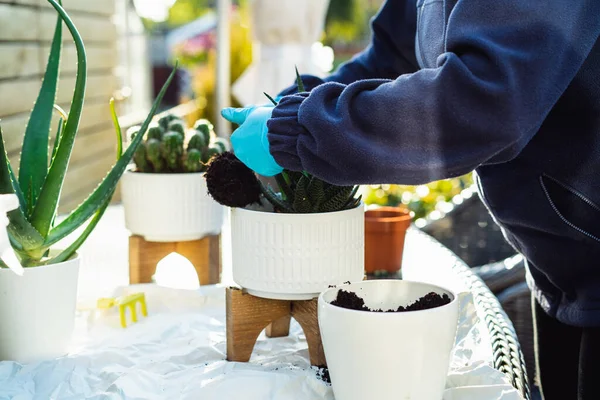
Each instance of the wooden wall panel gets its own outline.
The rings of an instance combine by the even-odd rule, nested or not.
[[[118,88],[119,81],[115,74],[119,61],[117,49],[117,30],[112,18],[115,11],[115,0],[63,0],[63,4],[78,28],[85,42],[88,59],[88,77],[84,108],[61,199],[60,212],[68,211],[78,205],[94,188],[106,174],[115,161],[116,139],[109,111],[109,100]],[[23,137],[30,113],[40,88],[57,16],[46,0],[0,0],[0,105],[0,124],[10,160],[17,171]],[[75,84],[76,52],[66,25],[63,31],[64,41],[57,103],[68,112]],[[54,137],[59,115],[55,115],[51,129]]]

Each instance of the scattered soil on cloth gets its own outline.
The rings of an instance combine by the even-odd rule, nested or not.
[[[331,381],[328,368],[327,366],[316,366],[317,372],[317,378],[318,378],[324,382],[331,384]]]
[[[226,152],[214,157],[209,164],[205,175],[208,191],[211,197],[220,204],[229,207],[238,207],[242,208],[254,203],[260,203],[261,188],[258,179],[252,170],[244,164],[231,152]]]
[[[415,302],[405,307],[401,306],[394,310],[383,310],[379,309],[375,310],[368,308],[365,304],[364,300],[355,293],[343,290],[339,290],[336,299],[331,302],[332,305],[348,309],[354,310],[374,312],[402,312],[424,310],[439,307],[447,304],[451,302],[450,297],[446,294],[440,295],[434,292],[432,292],[422,297]]]

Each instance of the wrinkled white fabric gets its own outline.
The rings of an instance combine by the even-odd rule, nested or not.
[[[247,400],[334,400],[331,387],[317,377],[317,371],[309,366],[305,338],[298,324],[293,322],[289,337],[268,339],[261,334],[250,363],[226,362],[224,287],[206,286],[197,291],[176,290],[152,285],[136,285],[119,289],[116,295],[142,291],[146,293],[149,316],[125,329],[119,327],[116,312],[79,311],[72,352],[65,357],[29,365],[21,365],[11,362],[0,362],[0,399],[30,400],[45,399],[92,399],[96,400],[115,399],[141,400],[186,399],[218,400],[240,398]],[[461,294],[461,323],[448,380],[448,387],[442,400],[519,400],[519,396],[502,373],[492,368],[487,360],[482,360],[476,348],[480,342],[475,310],[470,295]]]

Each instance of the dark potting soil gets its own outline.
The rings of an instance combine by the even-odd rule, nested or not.
[[[317,377],[323,381],[327,383],[331,384],[331,379],[329,373],[328,367],[326,366],[316,366],[317,370]]]
[[[401,306],[394,310],[385,310],[379,309],[375,310],[368,308],[365,304],[364,300],[355,293],[343,290],[339,290],[336,299],[331,302],[332,305],[348,309],[354,310],[374,312],[402,312],[424,310],[439,307],[447,304],[451,302],[450,297],[446,294],[440,295],[434,292],[432,292],[422,297],[415,302],[405,307]]]
[[[258,179],[252,170],[244,164],[231,152],[226,152],[214,157],[209,164],[205,175],[208,191],[211,197],[220,204],[229,207],[244,207],[254,203],[260,203],[261,188]]]

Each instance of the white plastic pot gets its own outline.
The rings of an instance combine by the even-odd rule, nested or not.
[[[319,296],[318,317],[324,350],[336,400],[362,400],[366,399],[389,400],[442,400],[452,350],[455,340],[458,316],[458,301],[456,295],[448,290],[429,284],[397,280],[375,280],[356,283],[326,290]],[[380,313],[351,310],[331,305],[340,289],[356,293],[365,300],[366,306],[372,309],[396,309],[401,305],[406,306],[428,293],[448,294],[452,300],[450,304],[426,310],[395,313]]]
[[[302,214],[291,214],[267,212],[236,208],[231,209],[232,260],[233,280],[252,295],[266,298],[290,300],[304,300],[318,297],[319,293],[332,285],[363,280],[364,274],[364,209],[362,205],[354,209],[328,213]]]
[[[5,268],[0,269],[0,361],[8,360],[26,363],[58,357],[67,354],[74,326],[80,258],[77,256],[65,262],[45,266],[26,268],[22,277]]]
[[[200,239],[205,236],[221,233],[224,215],[224,207],[213,200],[208,193],[204,173],[191,173],[169,174],[145,173],[126,171],[121,180],[121,192],[125,213],[125,223],[128,230],[133,234],[142,236],[148,241],[159,242],[186,241]]]

